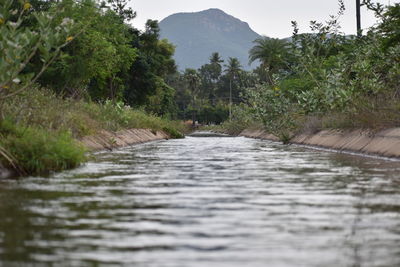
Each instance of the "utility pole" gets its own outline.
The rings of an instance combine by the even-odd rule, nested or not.
[[[229,102],[229,119],[231,122],[232,118],[232,76],[230,79],[230,87]]]
[[[360,0],[356,0],[356,12],[357,28],[357,36],[360,37],[361,37],[362,33],[361,24],[361,5]]]

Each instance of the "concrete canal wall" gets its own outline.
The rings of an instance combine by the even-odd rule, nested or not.
[[[83,137],[80,141],[85,147],[91,151],[95,151],[107,149],[111,149],[141,143],[152,141],[161,140],[170,138],[168,134],[162,131],[155,131],[148,129],[129,129],[116,132],[102,131],[96,135]]]
[[[354,130],[350,131],[340,130],[325,130],[314,133],[310,133],[300,134],[291,139],[290,143],[297,144],[321,147],[340,151],[344,151],[395,158],[400,158],[400,128],[393,128],[379,131],[363,130]],[[249,137],[277,141],[278,138],[261,130],[245,130],[239,135]]]

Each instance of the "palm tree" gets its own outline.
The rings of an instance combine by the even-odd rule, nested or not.
[[[210,64],[220,64],[224,62],[224,61],[221,57],[218,52],[215,52],[211,54],[210,59]]]
[[[211,102],[214,106],[215,104],[216,98],[217,84],[219,80],[222,73],[222,65],[221,65],[224,61],[218,52],[213,52],[215,53],[212,53],[209,59],[210,63],[205,66],[208,68],[211,81],[211,87],[209,93],[209,98],[211,98]]]
[[[210,61],[210,65],[212,70],[211,77],[213,80],[213,82],[216,82],[219,78],[221,74],[222,68],[221,63],[225,62],[224,61],[221,57],[218,52],[213,52],[209,59]]]
[[[286,66],[285,59],[288,55],[288,43],[283,40],[265,37],[261,37],[252,42],[256,45],[250,49],[249,54],[249,64],[257,60],[261,61],[261,67],[265,72],[268,83],[273,84],[272,75],[282,68]]]
[[[229,118],[231,121],[232,117],[232,82],[234,79],[239,77],[241,70],[242,72],[242,67],[238,59],[230,57],[228,60],[228,64],[224,66],[226,67],[225,72],[229,77],[230,84],[230,88],[229,101],[230,99],[229,106]]]
[[[187,85],[191,92],[192,98],[192,124],[193,128],[195,126],[196,114],[195,108],[196,104],[196,97],[198,93],[198,89],[200,85],[200,78],[196,70],[194,69],[186,69],[184,75],[184,80],[186,81]]]

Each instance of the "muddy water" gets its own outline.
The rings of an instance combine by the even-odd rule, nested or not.
[[[81,168],[47,177],[37,177],[0,181],[0,266],[105,266],[172,267],[299,266],[400,266],[400,163],[312,150],[240,137],[217,137],[212,136],[188,137],[182,140],[160,141],[98,154],[93,160]]]

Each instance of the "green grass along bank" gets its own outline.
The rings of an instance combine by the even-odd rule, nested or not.
[[[47,90],[31,88],[32,89],[14,98],[2,102],[0,108],[0,177],[15,174],[22,176],[33,175],[47,175],[53,172],[73,168],[78,166],[87,160],[89,151],[103,149],[109,149],[120,146],[168,138],[181,138],[187,130],[182,122],[169,120],[148,114],[141,110],[131,108],[120,103],[107,102],[103,103],[96,103],[88,101],[68,99],[64,99]]]

